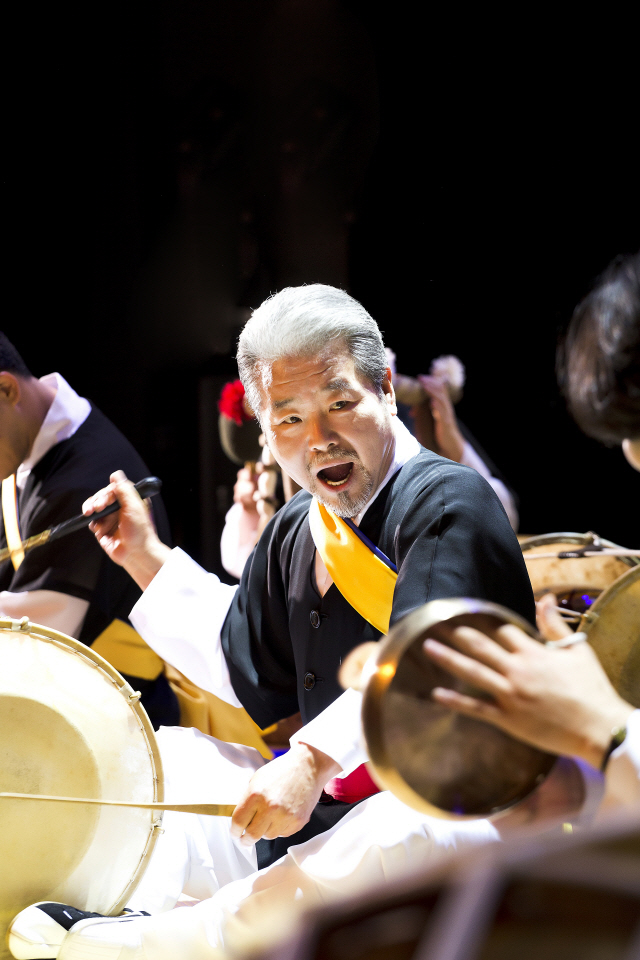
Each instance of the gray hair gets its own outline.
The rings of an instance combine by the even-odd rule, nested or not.
[[[344,291],[323,283],[285,288],[266,300],[255,310],[242,331],[238,343],[237,361],[240,376],[249,402],[258,417],[260,411],[261,385],[268,383],[270,366],[276,361],[288,357],[306,357],[316,355],[332,341],[342,341],[353,360],[357,373],[376,387],[382,396],[381,385],[388,365],[381,333],[376,323],[361,304]]]

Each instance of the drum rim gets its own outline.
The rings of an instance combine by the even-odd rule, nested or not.
[[[524,540],[520,541],[520,546],[523,553],[532,548],[557,543],[569,543],[584,546],[591,542],[591,538],[590,534],[573,532],[553,532],[547,534],[529,537]],[[625,557],[624,556],[614,557],[630,567],[640,566],[640,558],[632,556]],[[620,545],[615,543],[604,538],[599,537],[601,543],[607,548],[620,549],[625,549]]]
[[[601,614],[601,610],[604,608],[629,584],[640,578],[640,566],[636,565],[634,568],[622,574],[605,589],[602,592],[587,611],[583,614],[580,623],[579,628],[588,634]]]
[[[416,640],[416,634],[462,614],[476,613],[494,615],[506,623],[516,625],[539,643],[544,641],[528,621],[507,608],[491,602],[472,598],[452,598],[431,601],[406,616],[394,626],[388,635],[380,640],[373,671],[367,682],[363,692],[362,717],[363,731],[374,779],[382,789],[388,789],[403,802],[414,809],[440,819],[455,820],[475,820],[498,816],[503,812],[510,810],[529,795],[531,791],[514,802],[483,814],[459,814],[437,807],[425,799],[408,784],[395,765],[387,749],[383,733],[384,723],[382,707],[384,697],[394,677],[401,657]],[[419,628],[412,627],[414,623],[420,624]]]
[[[59,631],[30,621],[27,617],[17,620],[7,617],[0,617],[0,633],[27,634],[43,641],[68,649],[107,675],[137,717],[141,729],[145,738],[153,770],[153,802],[164,802],[164,775],[161,757],[153,727],[145,710],[132,687],[112,665],[88,646]],[[156,843],[162,830],[162,811],[157,811],[150,826],[147,841],[134,874],[122,892],[117,902],[107,911],[107,915],[115,916],[121,912],[142,879]]]

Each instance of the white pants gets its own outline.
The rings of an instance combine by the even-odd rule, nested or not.
[[[288,930],[302,911],[363,890],[372,885],[399,878],[440,853],[499,839],[496,829],[486,820],[457,822],[435,819],[410,809],[386,791],[364,800],[328,831],[302,844],[292,846],[284,858],[258,872],[255,848],[246,848],[229,835],[230,819],[166,812],[163,823],[166,832],[159,838],[146,873],[128,906],[155,914],[125,925],[128,935],[139,934],[140,944],[133,952],[123,951],[121,959],[167,960],[233,957]],[[254,771],[266,761],[254,749],[224,743],[192,729],[160,728],[158,739],[165,772],[166,802],[235,802]],[[172,909],[183,893],[202,901],[195,906]]]

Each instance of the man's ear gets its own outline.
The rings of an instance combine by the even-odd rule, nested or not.
[[[392,381],[392,371],[390,367],[387,366],[385,376],[381,385],[385,398],[386,403],[389,405],[391,414],[393,415],[397,415],[397,409],[395,393]]]
[[[0,401],[4,401],[15,407],[20,402],[21,396],[21,386],[18,378],[13,374],[7,371],[0,371]]]
[[[622,447],[625,458],[634,469],[640,471],[640,438],[634,440],[628,439],[623,440]]]

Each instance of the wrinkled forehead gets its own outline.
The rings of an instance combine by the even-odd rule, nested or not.
[[[289,397],[294,398],[302,394],[322,392],[359,385],[360,381],[352,357],[346,349],[327,349],[310,356],[286,356],[271,363],[261,362],[258,368],[258,379],[261,389],[263,404],[271,407]]]

